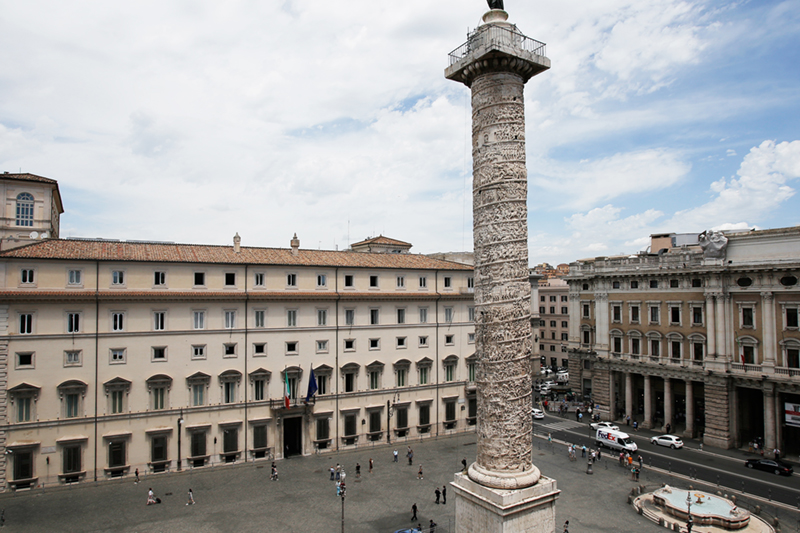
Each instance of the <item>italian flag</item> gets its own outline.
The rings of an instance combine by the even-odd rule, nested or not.
[[[290,391],[288,377],[288,372],[285,372],[285,381],[284,402],[285,408],[289,409],[290,405]]]

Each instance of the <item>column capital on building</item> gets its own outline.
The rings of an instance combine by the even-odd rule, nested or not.
[[[772,301],[774,296],[773,292],[769,291],[764,291],[760,293],[763,300],[767,302],[771,302]]]

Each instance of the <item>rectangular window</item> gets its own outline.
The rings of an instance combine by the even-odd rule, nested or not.
[[[428,309],[426,308],[419,308],[419,322],[422,323],[427,323],[428,321]]]
[[[650,313],[650,323],[653,324],[659,324],[660,319],[659,312],[659,307],[655,306],[651,306],[649,309]]]
[[[376,390],[380,388],[380,371],[372,371],[369,373],[370,389],[372,390]]]
[[[473,307],[468,307],[468,321],[470,322],[474,322],[475,318],[475,308]]]
[[[253,346],[253,352],[254,356],[266,356],[266,343],[254,343]]]
[[[585,318],[589,318],[590,316],[590,305],[588,304],[583,304],[582,308],[583,312],[583,317]]]
[[[262,449],[267,447],[267,425],[259,425],[253,427],[253,449]]]
[[[324,395],[329,393],[328,386],[328,381],[329,377],[326,375],[315,376],[317,377],[318,394]]]
[[[785,312],[786,320],[785,319],[786,328],[798,328],[799,317],[798,314],[798,308],[786,308]]]
[[[585,345],[589,345],[590,343],[590,338],[591,336],[590,331],[583,331],[583,344]]]
[[[473,289],[474,287],[474,277],[468,277],[467,280],[467,286],[469,289]]]
[[[328,440],[330,437],[329,422],[328,418],[316,418],[316,440]]]
[[[354,287],[354,276],[352,275],[345,275],[344,278],[344,285],[346,288],[350,288]]]
[[[317,341],[316,342],[316,353],[328,353],[328,340],[319,340]]]
[[[404,407],[401,408],[397,408],[396,414],[397,416],[396,423],[396,427],[399,429],[408,428],[408,409]]]
[[[672,352],[671,357],[674,359],[680,359],[682,355],[682,343],[679,341],[671,341],[671,350]]]
[[[323,309],[318,309],[317,312],[317,325],[320,326],[326,326],[327,324],[327,310]]]
[[[454,345],[454,335],[445,335],[445,345]]]
[[[192,359],[200,360],[206,358],[206,345],[192,345]]]
[[[257,287],[261,287],[265,286],[265,274],[263,273],[254,273],[254,286]]]
[[[160,435],[156,435],[151,438],[151,462],[155,463],[165,461],[167,460],[167,440],[166,436]]]
[[[475,341],[475,333],[468,333],[468,342],[469,344],[473,344]]]
[[[550,306],[549,310],[550,314],[555,314],[556,307],[554,306]]]
[[[206,455],[206,433],[203,431],[195,431],[191,433],[191,442],[190,449],[191,457],[201,457]],[[202,459],[200,461],[201,466],[203,464]]]
[[[296,287],[297,285],[297,275],[294,273],[288,273],[287,276],[287,284],[286,282],[287,287]]]
[[[236,350],[237,344],[235,343],[227,343],[223,344],[223,354],[227,357],[236,356]]]
[[[564,341],[568,341],[568,333],[561,333],[561,340]]]
[[[238,451],[238,429],[236,428],[223,429],[223,453],[232,453]]]
[[[404,324],[405,322],[405,309],[397,309],[397,323],[400,324]]]
[[[351,373],[348,373],[344,375],[345,388],[345,392],[353,392],[355,389],[355,374]]]
[[[254,315],[254,327],[259,328],[265,328],[265,310],[255,310]]]
[[[205,328],[205,311],[193,311],[193,327],[197,330],[201,330]]]
[[[266,399],[265,392],[265,388],[266,380],[262,378],[253,380],[253,387],[254,401],[263,401]]]
[[[549,297],[549,301],[551,302],[555,302],[557,301],[557,297],[554,295],[550,295]]]
[[[406,370],[403,368],[401,368],[396,370],[396,383],[398,387],[402,387],[406,386]]]
[[[455,421],[456,417],[456,402],[445,402],[445,421]]]
[[[379,309],[370,309],[370,324],[373,325],[378,325],[380,322],[380,316]]]
[[[378,279],[379,279],[377,275],[370,275],[369,278],[369,287],[372,288],[378,288]]]
[[[426,288],[427,288],[427,278],[423,276],[420,276],[419,279],[419,288],[423,289]]]
[[[568,297],[563,295],[559,297],[561,302],[566,302],[568,301]]]
[[[681,317],[680,308],[673,305],[670,309],[670,323],[674,325],[679,325],[681,321]]]
[[[317,286],[318,288],[322,288],[327,286],[327,278],[326,274],[318,274],[317,277]]]
[[[649,287],[652,288],[658,288],[658,281],[656,280],[649,280]]]
[[[23,313],[19,315],[19,334],[32,334],[33,328],[33,314],[29,313]]]
[[[406,337],[397,337],[396,342],[396,347],[399,349],[406,348]]]
[[[230,287],[235,286],[236,284],[236,273],[230,272],[226,272],[224,275],[225,286]]]
[[[426,336],[420,336],[419,339],[419,347],[428,347],[428,337]]]
[[[704,344],[699,342],[695,342],[692,346],[693,346],[693,359],[696,361],[702,361],[704,357]]]
[[[123,349],[110,349],[110,364],[121,363],[125,363],[126,359],[126,351],[123,347]]]
[[[449,276],[445,276],[443,280],[443,284],[445,289],[448,289],[452,287],[452,278]]]
[[[640,339],[638,338],[631,338],[630,341],[631,350],[631,354],[635,355],[639,355],[641,350],[640,345]]]
[[[800,349],[794,348],[786,348],[786,364],[789,368],[793,368],[795,369],[800,368]]]
[[[299,351],[299,342],[295,341],[287,341],[285,347],[286,345],[286,355],[298,355]]]
[[[112,331],[124,331],[125,314],[120,312],[112,313]]]
[[[64,395],[65,418],[75,418],[79,416],[79,409],[80,393],[68,393]]]
[[[224,312],[224,321],[225,329],[234,329],[236,326],[236,310],[228,310]]]
[[[81,319],[80,313],[67,313],[67,333],[80,333],[80,325]]]
[[[78,350],[65,351],[64,366],[81,366],[81,357],[82,351]]]
[[[568,307],[562,306],[561,309],[561,314],[564,315],[568,314]]]
[[[154,274],[154,286],[165,286],[166,284],[166,272],[162,271],[155,271]]]
[[[445,319],[445,323],[452,323],[453,321],[453,308],[451,307],[445,307],[444,310]]]
[[[638,324],[640,321],[640,310],[639,306],[631,306],[630,309],[630,320],[632,324]]]
[[[419,410],[419,424],[423,426],[430,424],[430,405],[420,405]]]
[[[397,276],[396,279],[396,287],[399,288],[405,288],[405,280],[404,276]]]
[[[227,381],[223,383],[223,403],[229,404],[230,403],[235,403],[236,399],[236,382]]]
[[[745,364],[755,364],[755,350],[754,346],[748,345],[742,345],[741,348],[741,353],[740,351],[742,362]]]
[[[369,339],[369,349],[372,350],[376,350],[380,349],[380,339]]]
[[[754,328],[754,309],[751,307],[741,307],[741,326],[744,328]]]
[[[69,445],[63,447],[62,450],[63,472],[66,474],[74,474],[82,471],[81,450],[81,444]]]
[[[566,321],[561,321],[561,327],[563,328],[567,328],[568,326],[568,322]]]
[[[656,339],[651,339],[650,344],[650,355],[653,357],[659,357],[660,355],[660,340]]]
[[[126,465],[126,443],[123,441],[115,441],[109,443],[109,467],[112,468],[121,467]]]
[[[31,421],[31,413],[32,397],[20,397],[15,400],[17,404],[17,422],[21,423]]]
[[[119,414],[123,412],[123,407],[124,391],[120,390],[113,390],[110,392],[111,410],[111,414]]]
[[[468,364],[468,376],[469,382],[475,382],[476,380],[476,371],[477,367],[476,363],[472,362]]]
[[[675,279],[671,279],[670,282],[670,287],[673,288],[679,288],[679,280]]]
[[[205,388],[205,384],[192,384],[192,406],[204,406]]]
[[[344,342],[344,351],[354,351],[355,349],[355,340],[353,339],[345,339]]]
[[[297,310],[287,310],[287,326],[290,327],[296,327],[297,325]]]
[[[21,283],[26,284],[34,284],[34,269],[21,269]]]
[[[166,361],[167,357],[167,352],[166,347],[152,347],[152,361]]]
[[[158,331],[161,330],[165,330],[165,318],[166,312],[153,312],[154,324],[154,330]]]
[[[639,285],[638,281],[634,280],[630,282],[630,288],[633,289],[638,289]]]
[[[194,286],[205,286],[205,273],[203,272],[194,272]]]
[[[345,325],[350,326],[354,325],[355,321],[355,310],[353,309],[346,309],[345,312]]]
[[[357,433],[357,415],[353,414],[346,414],[344,417],[344,436],[355,436]]]
[[[692,308],[692,325],[702,325],[703,321],[703,307],[697,306]]]
[[[152,387],[153,407],[154,410],[162,410],[166,408],[166,390],[167,390],[165,386]]]
[[[82,285],[82,270],[68,270],[68,285]]]
[[[617,323],[621,322],[621,306],[619,305],[614,305],[612,308],[612,321]]]
[[[125,275],[124,271],[112,271],[112,285],[124,285]]]
[[[454,381],[455,377],[455,365],[446,365],[445,368],[445,380],[446,382],[450,382]]]
[[[420,385],[424,385],[428,383],[429,369],[428,367],[423,367],[419,369],[419,383]]]

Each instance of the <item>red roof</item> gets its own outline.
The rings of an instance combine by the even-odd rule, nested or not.
[[[351,244],[351,246],[357,246],[369,244],[374,244],[395,245],[411,247],[412,244],[402,241],[379,235],[380,236],[367,239],[359,242]]]
[[[50,239],[2,252],[0,258],[64,260],[113,261],[190,263],[258,265],[312,266],[369,268],[472,271],[473,267],[454,262],[435,259],[420,254],[395,254],[316,250],[299,250],[295,256],[290,249],[242,247],[237,254],[232,246],[134,242],[70,239]]]

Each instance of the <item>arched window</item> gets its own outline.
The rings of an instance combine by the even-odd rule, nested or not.
[[[16,225],[21,226],[32,227],[33,225],[34,209],[34,197],[29,193],[20,193],[16,199]]]

